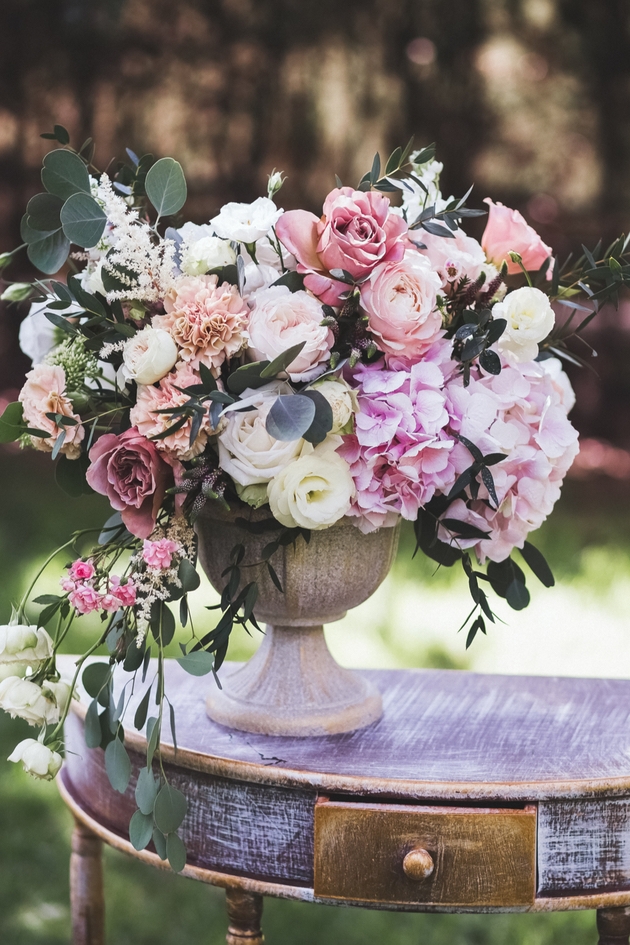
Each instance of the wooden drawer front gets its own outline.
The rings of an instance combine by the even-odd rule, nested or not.
[[[536,867],[536,811],[532,806],[522,810],[457,808],[342,802],[319,799],[315,809],[315,848],[314,893],[318,897],[356,901],[408,904],[418,903],[451,906],[522,906],[534,902]],[[417,863],[433,871],[424,878],[409,878]]]

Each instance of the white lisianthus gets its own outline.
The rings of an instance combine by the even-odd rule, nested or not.
[[[139,384],[149,385],[155,383],[169,373],[177,359],[178,351],[177,346],[168,331],[159,328],[145,327],[126,342],[123,349],[123,373],[126,379],[134,380]]]
[[[24,625],[5,625],[0,627],[0,681],[10,676],[25,676],[30,666],[32,671],[36,671],[42,663],[53,655],[53,641],[45,629]]]
[[[55,723],[59,721],[61,714],[64,710],[70,694],[70,687],[67,683],[46,681],[41,687],[29,680],[16,676],[9,676],[0,683],[0,708],[9,713],[13,718],[18,717],[23,719],[32,725],[40,725],[44,723]]]
[[[221,268],[236,262],[236,254],[228,242],[215,236],[205,236],[191,242],[186,242],[183,248],[180,267],[183,273],[189,276],[199,276],[205,274],[213,269]]]
[[[19,302],[28,298],[33,291],[33,286],[29,283],[20,283],[16,282],[9,285],[0,295],[0,300],[10,302]]]
[[[289,441],[276,440],[266,429],[266,418],[278,395],[290,393],[290,388],[282,382],[276,382],[255,391],[246,390],[237,404],[237,408],[252,407],[249,411],[226,409],[223,413],[224,426],[218,437],[220,467],[242,486],[250,486],[260,483],[266,483],[280,472],[283,468],[300,454],[304,441],[300,439]]]
[[[333,413],[333,425],[330,432],[334,434],[347,434],[353,432],[353,416],[359,409],[358,399],[356,391],[348,385],[346,381],[339,377],[332,377],[319,380],[312,384],[311,388],[316,390],[324,396],[330,405]]]
[[[102,280],[103,268],[103,260],[101,259],[94,265],[89,265],[79,276],[82,287],[85,291],[91,294],[98,293],[106,297],[107,293]]]
[[[314,530],[321,530],[329,527],[341,519],[350,509],[351,501],[355,494],[355,486],[347,462],[334,451],[341,442],[341,437],[332,436],[310,451],[305,448],[301,457],[287,466],[268,485],[269,504],[274,517],[282,524],[289,528],[298,527]]]
[[[52,750],[37,740],[30,738],[20,742],[8,758],[12,762],[22,762],[23,769],[32,776],[40,779],[51,780],[56,776],[62,765],[62,759],[60,754]]]
[[[259,197],[250,204],[244,203],[230,202],[223,206],[219,214],[210,221],[216,234],[224,239],[252,244],[266,235],[275,224],[284,210],[277,208],[273,201],[267,197]]]
[[[527,286],[509,293],[503,301],[494,305],[492,313],[495,318],[504,318],[507,322],[506,329],[496,344],[501,352],[510,352],[520,363],[536,359],[539,342],[546,338],[554,326],[555,316],[547,295],[539,289]]]
[[[19,330],[19,342],[21,350],[29,357],[34,365],[40,364],[55,347],[60,340],[58,331],[45,315],[49,303],[59,301],[51,295],[46,301],[34,303],[30,306],[29,312],[25,319],[21,322]],[[63,313],[68,314],[81,311],[80,307],[73,304]],[[63,335],[64,339],[69,336]]]
[[[189,221],[176,231],[185,243],[191,244],[203,238],[215,236],[213,228],[208,224],[197,225]]]

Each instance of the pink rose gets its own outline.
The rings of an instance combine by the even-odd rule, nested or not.
[[[256,358],[272,360],[292,346],[305,340],[305,346],[289,367],[288,374],[293,382],[313,380],[321,372],[329,357],[334,341],[334,334],[329,327],[321,325],[323,314],[321,303],[305,291],[292,292],[285,286],[273,286],[255,293],[253,308],[250,315],[249,328],[250,344]]]
[[[427,258],[411,250],[400,262],[385,262],[375,268],[367,281],[361,287],[361,301],[369,317],[369,329],[376,338],[379,348],[384,351],[386,357],[401,355],[416,360],[420,358],[441,335],[442,319],[440,312],[436,310],[436,295],[441,286],[440,278]]]
[[[180,356],[185,361],[203,362],[207,367],[216,369],[244,347],[247,321],[247,307],[240,296],[237,287],[225,282],[219,285],[217,275],[204,275],[193,277],[180,277],[164,299],[166,314],[154,317],[152,321],[153,328],[167,330],[180,349]]]
[[[495,203],[489,198],[484,198],[489,207],[489,216],[481,242],[488,259],[498,267],[506,260],[508,274],[516,274],[521,272],[520,266],[511,260],[508,254],[511,250],[521,255],[525,269],[532,271],[540,269],[545,260],[552,255],[552,249],[544,243],[540,237],[517,210],[513,210],[499,203]],[[551,265],[547,271],[547,277],[551,278]]]
[[[121,512],[123,522],[130,532],[140,538],[147,538],[152,530],[167,487],[172,480],[172,471],[161,456],[155,445],[140,434],[134,426],[120,435],[104,434],[91,449],[89,455],[91,463],[86,474],[87,481],[95,491],[108,497],[112,508]]]
[[[71,566],[69,570],[70,577],[75,581],[80,581],[89,580],[95,575],[95,569],[91,560],[85,561],[78,559]]]
[[[433,268],[439,275],[442,281],[442,285],[445,289],[457,283],[465,277],[471,282],[475,282],[483,270],[489,268],[483,248],[477,240],[466,235],[461,229],[457,229],[453,234],[452,238],[445,238],[421,231],[414,231],[420,233],[425,249],[420,250],[429,260]]]
[[[325,200],[321,220],[308,211],[296,210],[285,212],[276,223],[276,231],[281,241],[298,260],[298,272],[306,273],[305,286],[326,304],[339,306],[341,294],[348,290],[348,286],[330,276],[330,269],[344,269],[356,278],[368,275],[379,262],[401,260],[405,251],[407,224],[401,215],[392,211],[387,197],[376,191],[364,192],[356,191],[348,186],[332,190]]]
[[[110,578],[110,594],[117,599],[119,606],[133,606],[136,602],[136,588],[133,581],[130,577],[125,584],[120,584],[120,576],[114,575]]]
[[[130,409],[130,421],[144,437],[150,438],[175,425],[176,418],[169,414],[156,411],[180,406],[188,402],[190,396],[181,390],[200,383],[200,376],[191,365],[185,362],[180,362],[176,369],[160,380],[159,385],[138,385],[136,404]],[[206,414],[191,448],[190,443],[192,419],[187,419],[185,424],[173,433],[155,442],[155,446],[164,456],[171,465],[175,465],[177,461],[169,457],[174,456],[182,460],[188,460],[200,454],[205,448],[210,427],[209,415]]]
[[[80,444],[84,436],[84,428],[80,421],[80,416],[74,413],[72,404],[66,395],[66,379],[63,367],[41,363],[35,366],[26,376],[26,381],[19,395],[19,400],[23,406],[23,416],[29,427],[49,434],[47,438],[34,436],[30,437],[32,444],[36,449],[51,453],[59,435],[64,431],[65,437],[60,452],[69,459],[77,459],[81,452]],[[59,425],[47,415],[52,413],[70,418],[76,422],[71,425]]]
[[[69,602],[79,614],[86,614],[102,608],[102,598],[94,588],[88,584],[82,584],[69,594]]]
[[[149,567],[161,569],[166,569],[171,566],[172,556],[179,551],[180,547],[177,542],[164,538],[155,541],[145,540],[144,542],[142,556],[144,560]]]

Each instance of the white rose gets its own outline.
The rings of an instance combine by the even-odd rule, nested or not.
[[[222,207],[219,214],[210,221],[216,234],[224,239],[238,241],[251,244],[265,236],[275,224],[283,211],[276,207],[275,203],[267,197],[259,197],[250,204],[233,202],[228,203]]]
[[[353,432],[352,417],[359,409],[357,393],[341,378],[334,377],[318,380],[312,385],[312,389],[316,390],[324,396],[332,408],[333,416],[333,425],[330,432],[334,434],[344,434]]]
[[[48,319],[44,313],[50,303],[58,300],[51,296],[44,302],[33,303],[30,307],[29,313],[19,326],[19,342],[21,350],[31,359],[34,365],[41,363],[57,344],[61,340],[55,327]],[[73,304],[63,314],[81,311],[79,307]]]
[[[181,260],[181,271],[189,276],[200,276],[214,269],[236,263],[236,254],[228,242],[215,236],[205,236],[199,239],[184,244]]]
[[[126,342],[123,349],[123,373],[126,378],[135,380],[139,384],[149,385],[156,382],[169,373],[177,360],[178,350],[176,344],[170,334],[164,329],[149,327],[145,327]]]
[[[104,296],[107,295],[102,279],[103,260],[99,260],[93,268],[90,265],[78,275],[83,289],[90,294],[98,293]]]
[[[337,437],[330,437],[310,452],[304,451],[302,456],[290,464],[268,484],[269,503],[274,517],[286,527],[301,527],[314,530],[321,530],[329,527],[339,520],[349,511],[355,488],[348,464],[333,449],[341,440]]]
[[[185,243],[191,244],[198,240],[215,235],[213,228],[208,224],[198,225],[188,221],[180,228],[176,231]]]
[[[20,742],[8,758],[12,762],[22,762],[23,768],[26,772],[37,778],[48,780],[52,780],[61,768],[62,762],[61,755],[34,739],[30,738]]]
[[[304,442],[301,438],[293,441],[279,441],[266,431],[266,417],[278,395],[291,393],[288,385],[277,382],[255,391],[246,390],[237,404],[239,408],[248,406],[256,409],[245,411],[226,409],[223,413],[224,426],[218,438],[220,467],[242,486],[249,486],[259,483],[266,483],[281,471],[285,466],[299,455]]]
[[[20,625],[5,625],[0,627],[0,680],[12,676],[25,676],[29,667],[34,671],[39,668],[42,662],[53,655],[53,641],[45,629],[32,626]]]
[[[523,287],[508,294],[504,300],[494,305],[492,313],[495,318],[504,318],[507,322],[506,329],[497,343],[499,351],[512,353],[519,363],[534,360],[538,353],[538,345],[551,331],[555,322],[555,316],[547,295],[537,288]]]
[[[65,683],[54,683],[48,681],[41,687],[30,681],[16,676],[9,676],[0,683],[0,708],[9,713],[13,718],[18,717],[23,719],[32,725],[40,725],[44,723],[54,723],[58,721],[69,697],[70,687]]]
[[[257,360],[266,359],[272,360],[291,347],[301,342],[305,342],[303,349],[286,371],[293,382],[313,380],[320,374],[329,357],[335,339],[331,329],[321,324],[324,315],[320,302],[304,290],[292,292],[285,286],[273,286],[257,293],[252,299],[253,303],[248,328],[251,348]]]

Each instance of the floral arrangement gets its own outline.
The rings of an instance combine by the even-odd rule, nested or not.
[[[302,209],[283,211],[276,202],[284,177],[273,171],[266,194],[250,204],[228,203],[205,225],[177,220],[188,193],[182,168],[174,159],[133,154],[104,173],[93,166],[91,142],[74,151],[64,128],[55,125],[56,146],[42,162],[43,191],[29,201],[21,233],[30,261],[49,278],[65,267],[66,279],[5,284],[3,300],[32,302],[20,329],[21,345],[34,362],[17,401],[0,418],[0,438],[51,454],[58,484],[74,497],[92,491],[108,496],[113,512],[94,544],[80,531],[64,546],[72,557],[57,594],[35,598],[42,607],[36,624],[29,623],[25,609],[32,587],[0,633],[0,707],[39,728],[39,736],[21,742],[10,757],[38,778],[54,778],[62,763],[62,727],[79,678],[92,700],[85,716],[88,747],[102,747],[112,786],[124,793],[132,774],[122,727],[130,691],[150,679],[132,724],[148,733],[147,764],[139,773],[130,838],[139,850],[152,840],[159,855],[180,871],[187,855],[178,830],[186,811],[186,799],[169,784],[161,764],[160,741],[168,706],[173,740],[176,726],[164,684],[164,649],[173,639],[176,621],[169,604],[178,600],[180,623],[191,631],[179,663],[195,676],[220,670],[234,624],[256,627],[256,582],[244,583],[245,548],[234,548],[215,628],[198,636],[190,621],[186,595],[198,586],[194,523],[207,504],[227,505],[247,527],[253,509],[265,507],[278,530],[262,556],[281,591],[272,560],[277,549],[348,517],[364,532],[393,526],[401,516],[414,523],[418,549],[443,566],[462,564],[474,603],[468,622],[467,645],[495,619],[486,588],[520,610],[530,599],[514,550],[546,587],[554,582],[544,558],[526,539],[551,511],[578,447],[577,434],[567,417],[575,399],[560,360],[583,361],[566,346],[630,278],[626,238],[562,264],[518,212],[487,199],[488,211],[467,208],[466,198],[442,197],[433,147],[396,149],[382,168],[378,154],[356,188],[336,182],[319,217]],[[60,678],[55,656],[74,618],[97,611],[103,628],[69,682]],[[463,222],[488,212],[482,243],[464,233]],[[131,675],[118,702],[113,699],[113,674],[119,669]],[[103,644],[110,660],[83,664]]]

